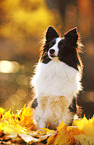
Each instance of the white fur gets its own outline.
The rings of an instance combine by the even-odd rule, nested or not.
[[[38,100],[38,107],[36,107],[35,112],[35,117],[38,122],[39,128],[41,128],[46,127],[47,123],[51,124],[51,127],[54,128],[63,120],[63,122],[67,124],[70,123],[71,120],[73,116],[74,115],[70,112],[69,112],[68,108],[74,96],[82,89],[80,81],[81,80],[81,76],[80,72],[62,62],[57,59],[53,59],[53,60],[46,64],[39,62],[38,63],[36,67],[35,74],[33,77],[32,82],[33,88],[34,86],[35,98],[39,99]]]

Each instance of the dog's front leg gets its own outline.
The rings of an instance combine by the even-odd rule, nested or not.
[[[40,129],[41,128],[45,128],[46,126],[46,125],[45,121],[41,118],[38,123]]]
[[[46,123],[43,117],[44,115],[44,110],[41,105],[42,104],[38,104],[38,105],[35,110],[35,118],[38,124],[38,128],[45,128],[46,127]]]

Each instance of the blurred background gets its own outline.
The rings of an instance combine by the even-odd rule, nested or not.
[[[30,85],[30,81],[33,74],[34,65],[38,62],[39,54],[39,50],[41,46],[43,37],[44,37],[44,33],[49,25],[53,25],[62,35],[67,31],[72,28],[77,26],[79,32],[81,36],[81,40],[84,45],[83,53],[81,55],[82,60],[84,65],[84,69],[82,82],[83,86],[83,90],[79,96],[78,103],[83,108],[83,112],[89,119],[94,113],[94,7],[93,9],[94,4],[94,0],[14,0],[16,1],[10,0],[0,0],[0,106],[8,110],[10,108],[14,109],[14,110],[22,108],[24,104],[28,104],[32,98],[32,89]]]

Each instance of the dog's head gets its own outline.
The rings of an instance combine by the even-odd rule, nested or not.
[[[66,33],[65,32],[64,37],[60,37],[56,30],[51,26],[47,29],[46,34],[46,39],[45,43],[43,47],[43,51],[42,54],[41,59],[43,63],[48,63],[53,60],[54,61],[58,60],[63,62],[69,66],[74,68],[78,70],[78,66],[80,66],[80,58],[79,58],[77,45],[78,35],[77,28],[74,28],[70,30]]]

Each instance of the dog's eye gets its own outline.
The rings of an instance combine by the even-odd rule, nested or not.
[[[59,45],[62,47],[63,47],[63,44]]]
[[[54,40],[53,42],[52,40],[49,44],[49,48],[50,48],[55,45],[56,41]]]
[[[64,46],[64,45],[62,41],[59,43],[59,47],[63,48]]]

